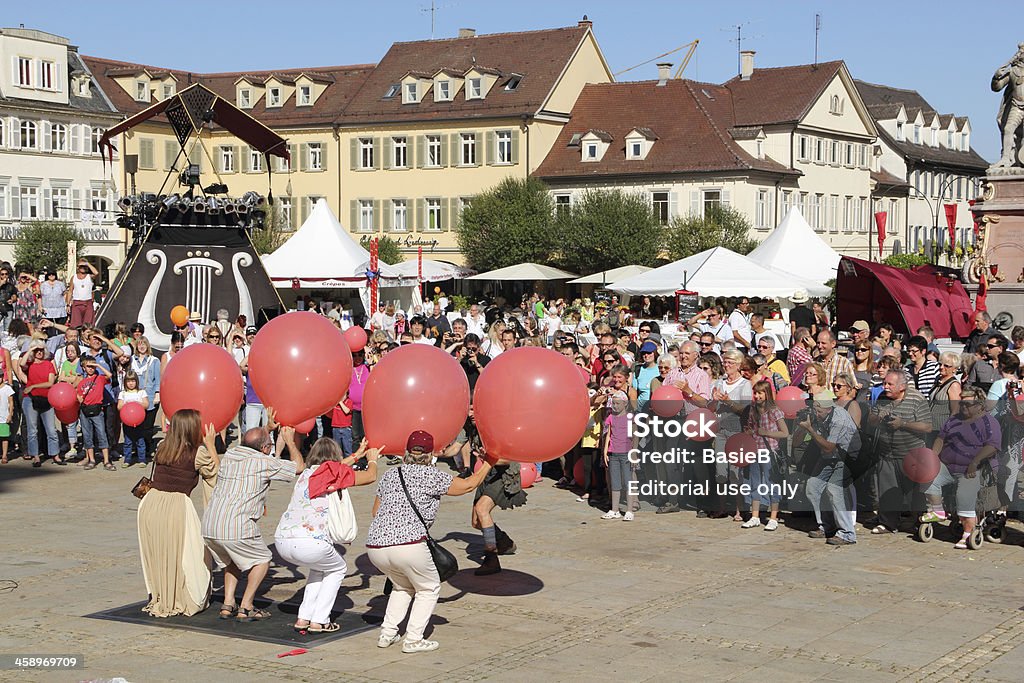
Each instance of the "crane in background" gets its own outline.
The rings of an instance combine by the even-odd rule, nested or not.
[[[636,65],[613,74],[616,78],[621,75],[683,50],[689,48],[684,56],[678,68],[673,75],[673,79],[677,79],[681,78],[683,72],[694,55],[700,42],[699,38],[695,40]]]

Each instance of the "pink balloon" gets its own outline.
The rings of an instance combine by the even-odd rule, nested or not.
[[[364,348],[368,339],[367,334],[364,328],[357,326],[353,326],[343,332],[344,336],[352,352],[358,351]]]
[[[573,470],[573,478],[577,486],[586,487],[584,468],[584,463],[582,459],[578,459],[574,465]],[[592,467],[591,472],[592,486],[597,486],[597,469],[596,465]]]
[[[76,390],[72,385],[66,382],[56,382],[49,390],[47,396],[50,404],[56,411],[67,411],[78,405]]]
[[[804,393],[798,386],[790,385],[777,391],[775,400],[777,405],[787,419],[792,419],[796,417],[797,413],[805,407]]]
[[[581,366],[577,365],[576,367],[584,384],[589,384],[591,378],[591,374],[589,370]]]
[[[670,385],[663,385],[652,391],[650,403],[652,410],[655,414],[661,417],[668,418],[675,416],[683,409],[684,403],[684,398],[682,392],[677,387]]]
[[[704,430],[691,429],[697,432],[696,436],[690,437],[695,441],[705,442],[712,440],[717,430],[718,418],[716,413],[706,408],[697,408],[687,415],[686,420],[694,425],[698,425],[702,423],[708,425],[708,429],[711,433],[710,437]]]
[[[316,418],[311,418],[294,426],[295,431],[301,434],[308,435],[315,427],[316,422]]]
[[[328,412],[342,399],[351,381],[352,367],[351,354],[344,336],[327,318],[310,312],[295,312],[274,318],[260,329],[253,341],[249,357],[249,375],[253,388],[265,406],[274,408],[279,424],[293,426]]]
[[[933,450],[925,447],[920,447],[909,450],[904,457],[902,465],[903,471],[910,480],[920,484],[927,484],[932,482],[940,471],[940,460]]]
[[[404,454],[409,435],[416,430],[427,431],[433,438],[435,451],[439,451],[452,442],[464,426],[469,410],[469,384],[464,370],[456,359],[441,349],[426,344],[410,344],[391,351],[373,367],[364,389],[362,414],[365,433],[371,447],[382,448],[386,454]],[[585,392],[578,380],[574,380],[576,386]]]
[[[474,415],[481,438],[487,452],[500,458],[522,462],[545,462],[569,452],[583,436],[590,414],[589,398],[586,386],[579,381],[579,374],[570,360],[555,351],[537,347],[522,347],[503,352],[487,365],[476,383],[474,398]]]
[[[753,436],[746,432],[740,432],[729,437],[726,441],[725,448],[725,452],[730,463],[742,468],[747,467],[755,461],[758,448],[757,442]]]
[[[244,386],[238,363],[225,349],[211,344],[199,343],[184,348],[173,356],[161,377],[160,394],[165,418],[169,418],[180,409],[194,409],[199,411],[203,425],[212,424],[217,431],[224,430],[237,414],[244,397]]]
[[[55,415],[62,424],[69,425],[75,423],[79,418],[79,405],[76,400],[74,405],[70,408],[65,410],[55,410]]]
[[[537,481],[537,470],[533,463],[521,464],[520,470],[521,480],[521,487],[524,489],[529,488]]]
[[[119,415],[122,423],[130,427],[137,427],[145,420],[146,414],[146,409],[140,403],[134,402],[126,402],[119,412]]]

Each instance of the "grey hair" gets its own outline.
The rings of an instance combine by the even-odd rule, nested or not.
[[[893,368],[886,373],[886,377],[894,376],[898,378],[899,380],[898,386],[908,386],[908,380],[906,372],[904,370],[897,368]]]
[[[679,345],[680,351],[688,350],[698,354],[700,353],[700,348],[698,344],[692,340],[688,340]]]
[[[961,366],[962,362],[961,354],[952,351],[942,352],[939,357],[940,363],[946,363],[953,364],[955,369],[957,369]]]
[[[407,452],[403,458],[403,463],[407,465],[428,465],[432,464],[433,456],[432,452],[416,453]]]
[[[776,344],[775,337],[769,334],[765,334],[758,338],[755,343],[758,343],[762,341],[767,342],[774,351]]]
[[[677,368],[677,361],[676,357],[670,354],[666,353],[659,356],[657,360],[657,366],[667,365],[671,368]]]

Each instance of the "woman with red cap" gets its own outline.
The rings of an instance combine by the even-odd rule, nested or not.
[[[390,470],[381,477],[373,507],[373,516],[366,543],[369,559],[393,584],[377,647],[386,648],[402,639],[397,629],[408,613],[408,621],[402,652],[407,653],[427,652],[439,648],[438,642],[424,639],[423,634],[439,596],[440,579],[426,542],[427,534],[438,512],[441,495],[460,496],[475,490],[491,470],[494,458],[485,455],[479,470],[467,479],[458,479],[433,467],[434,439],[428,432],[414,430],[408,440],[403,464]]]

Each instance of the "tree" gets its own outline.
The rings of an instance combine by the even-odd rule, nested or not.
[[[79,231],[70,222],[51,220],[25,221],[15,241],[14,255],[16,264],[35,272],[43,269],[66,270],[68,257],[67,242],[76,242],[76,252],[80,255],[84,247],[84,241]]]
[[[378,237],[378,258],[379,262],[390,265],[402,262],[404,260],[401,252],[399,243],[388,235]],[[371,244],[371,236],[363,236],[360,240],[360,245],[364,248],[369,251]]]
[[[653,211],[649,199],[640,193],[627,193],[620,190],[588,190],[568,210],[562,210],[556,219],[556,231],[562,244],[560,261],[567,269],[582,273],[590,273],[632,264],[653,266],[662,246],[664,231]]]
[[[456,232],[459,246],[471,266],[481,271],[485,271],[525,262],[549,261],[557,245],[553,228],[553,201],[546,186],[539,180],[532,178],[526,179],[506,178],[493,188],[475,197],[469,206],[463,210]]]
[[[257,208],[265,213],[263,228],[256,228],[251,231],[251,239],[258,255],[274,253],[288,238],[284,231],[291,226],[286,226],[284,213],[280,203],[271,206],[264,202]]]
[[[718,204],[707,205],[703,216],[693,214],[673,219],[669,227],[666,248],[670,258],[676,260],[719,246],[725,247],[740,254],[747,254],[757,246],[757,241],[749,236],[751,226],[749,221],[743,213],[731,207]]]
[[[908,269],[912,268],[916,266],[928,264],[929,260],[925,255],[913,253],[902,253],[900,254],[893,254],[887,257],[883,260],[883,264],[899,268]]]

